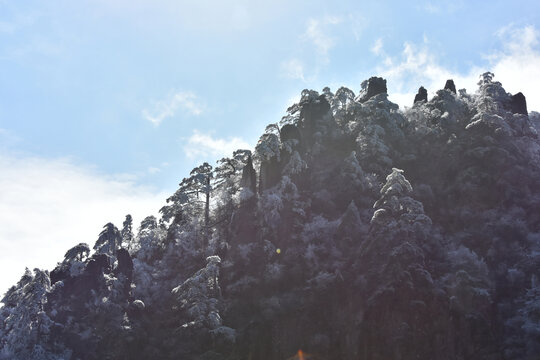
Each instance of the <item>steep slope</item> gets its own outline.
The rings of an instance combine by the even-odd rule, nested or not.
[[[304,89],[300,102],[289,109],[279,124],[269,124],[254,152],[242,149],[219,161],[215,168],[206,163],[194,169],[161,209],[162,218],[146,217],[134,237],[129,215],[121,232],[112,223],[105,226],[91,254],[87,244],[75,245],[53,271],[30,270],[5,294],[0,312],[0,358],[15,359],[346,359],[535,359],[540,350],[540,142],[537,135],[538,113],[527,114],[525,98],[520,93],[512,96],[488,73],[481,75],[478,91],[471,96],[450,82],[430,100],[422,87],[411,108],[401,112],[387,97],[385,79],[372,78],[363,83],[359,95],[346,88],[319,93]]]

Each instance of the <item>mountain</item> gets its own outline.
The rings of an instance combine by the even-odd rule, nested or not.
[[[527,111],[524,94],[508,94],[490,72],[481,75],[477,92],[473,94],[457,89],[451,79],[431,100],[422,86],[411,108],[402,109],[388,100],[385,79],[374,77],[364,82],[358,95],[348,88],[303,91],[300,102],[290,107],[280,123],[269,125],[253,151],[239,150],[213,167],[206,163],[194,169],[167,200],[158,219],[151,215],[143,220],[135,235],[129,214],[121,229],[106,223],[92,250],[84,243],[73,246],[53,271],[27,270],[19,282],[4,295],[0,312],[0,359],[263,359],[539,359],[540,341],[540,114]]]

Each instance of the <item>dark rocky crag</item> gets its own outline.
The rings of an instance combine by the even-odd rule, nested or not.
[[[363,82],[361,86],[363,93],[361,96],[360,102],[364,102],[368,100],[372,97],[379,94],[386,94],[387,92],[386,80],[380,77],[371,77],[371,78]]]
[[[134,236],[127,221],[122,231],[108,223],[98,238],[93,255],[86,244],[75,245],[50,274],[42,270],[29,271],[5,294],[0,314],[0,359],[252,359],[265,360],[298,359],[494,359],[537,359],[540,352],[540,150],[537,113],[527,114],[524,95],[509,95],[489,72],[482,75],[476,94],[456,93],[453,81],[429,100],[422,86],[412,108],[401,111],[387,97],[386,80],[374,77],[363,83],[359,95],[346,88],[322,91],[304,90],[300,102],[288,109],[280,124],[269,124],[253,153],[243,150],[220,162],[223,166],[211,176],[213,205],[208,216],[197,197],[178,191],[161,211],[161,220],[149,215]],[[194,187],[201,175],[197,175],[180,184]]]
[[[444,88],[446,90],[448,90],[455,94],[457,93],[456,90],[456,88],[453,80],[451,79],[450,79],[446,81]]]
[[[417,102],[423,101],[427,102],[428,99],[427,94],[427,90],[422,86],[418,89],[418,93],[415,96],[414,101],[415,105]]]
[[[515,113],[519,114],[528,115],[527,109],[526,100],[525,96],[520,92],[512,96],[511,101],[511,110]]]

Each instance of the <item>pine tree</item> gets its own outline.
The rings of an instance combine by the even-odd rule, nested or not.
[[[128,214],[125,219],[121,233],[122,239],[122,246],[120,247],[124,247],[128,249],[128,251],[132,250],[134,238],[132,227],[133,222],[132,215]]]
[[[67,251],[64,257],[64,261],[65,263],[69,263],[73,261],[74,260],[81,262],[82,262],[84,258],[88,257],[90,250],[89,245],[85,243],[80,243]]]
[[[206,162],[192,170],[189,178],[184,178],[179,185],[179,189],[172,196],[167,199],[167,203],[172,203],[159,209],[165,221],[169,221],[173,219],[173,224],[180,224],[187,221],[188,213],[194,221],[199,218],[203,219],[201,226],[203,235],[202,240],[202,248],[205,249],[208,243],[210,218],[210,201],[212,190],[212,185],[211,181],[214,176],[213,167]]]
[[[10,289],[2,301],[5,305],[2,311],[3,324],[1,324],[2,341],[0,343],[0,359],[35,360],[48,360],[61,359],[62,348],[48,342],[53,323],[45,311],[44,307],[47,302],[47,294],[50,289],[50,279],[48,273],[39,269],[34,269],[33,275],[27,268],[25,273],[16,286]]]
[[[111,223],[107,223],[104,227],[104,229],[99,235],[98,239],[95,244],[93,248],[95,250],[99,253],[107,254],[113,256],[116,254],[117,249],[121,246],[122,240],[122,236],[119,230]]]

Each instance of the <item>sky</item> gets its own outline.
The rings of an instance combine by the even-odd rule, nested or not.
[[[270,1],[248,0],[229,1],[51,0],[0,0],[0,275],[0,293],[20,279],[25,267],[52,269],[70,247],[84,241],[92,246],[107,221],[121,227],[126,214],[132,214],[136,225],[146,216],[155,214],[192,168],[207,160],[210,164],[240,148],[252,149],[267,124],[278,122],[304,88],[320,91],[327,85],[334,91],[343,85],[358,93],[362,81],[377,75],[387,79],[389,98],[403,107],[410,106],[420,85],[426,87],[430,98],[451,77],[458,87],[474,93],[479,74],[491,70],[509,93],[524,92],[530,110],[540,110],[540,3],[536,1],[339,1]]]

